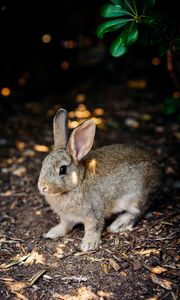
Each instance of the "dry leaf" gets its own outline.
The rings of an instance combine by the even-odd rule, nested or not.
[[[131,118],[127,118],[125,121],[125,124],[130,127],[135,128],[139,128],[140,126],[139,122]]]
[[[0,281],[9,282],[11,282],[15,280],[12,278],[5,278],[1,277],[0,280]]]
[[[123,271],[122,271],[118,274],[123,277],[127,277],[127,274]]]
[[[46,271],[47,270],[42,270],[38,272],[29,279],[29,281],[28,286],[32,286]]]
[[[106,274],[108,273],[109,269],[109,268],[108,264],[104,263],[102,263],[101,266],[102,271]]]
[[[111,292],[97,291],[97,294],[100,298],[101,296],[103,300],[104,298],[107,299],[112,297],[113,295],[113,293]]]
[[[154,274],[160,274],[168,271],[166,270],[168,269],[158,266],[150,268],[150,272]]]
[[[162,279],[155,275],[151,274],[151,278],[154,283],[158,285],[167,290],[172,290],[172,282],[170,282],[170,281],[166,279]]]
[[[115,271],[119,271],[120,267],[119,265],[114,259],[110,258],[109,261],[109,263],[111,266]]]
[[[14,260],[11,262],[4,266],[2,267],[5,269],[18,264],[21,263],[21,262],[26,260],[30,255],[29,253],[28,255],[26,255],[15,260]]]
[[[33,265],[33,263],[38,264],[36,263],[45,264],[45,259],[43,255],[38,253],[36,250],[32,250],[32,251],[27,259],[24,263],[26,266]]]
[[[54,299],[65,300],[99,300],[99,297],[92,292],[91,289],[92,288],[86,287],[81,287],[76,293],[75,295],[70,295],[68,294],[64,295],[57,293],[53,293],[52,296]]]
[[[30,300],[28,298],[21,294],[17,292],[11,292],[16,295],[17,299],[26,300]]]
[[[148,255],[153,254],[159,254],[160,250],[159,249],[151,248],[149,249],[145,249],[147,250],[142,249],[138,251],[135,251],[135,254],[146,255],[150,256]]]
[[[26,168],[22,166],[21,166],[16,169],[12,171],[12,174],[20,177],[25,175],[26,173]]]

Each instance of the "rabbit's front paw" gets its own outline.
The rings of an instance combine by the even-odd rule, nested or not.
[[[45,238],[56,239],[56,238],[65,236],[66,232],[65,227],[61,224],[59,224],[55,226],[50,229],[47,233],[42,236]]]
[[[87,235],[87,237],[85,236],[82,241],[80,248],[81,248],[81,251],[85,252],[96,249],[100,246],[101,241],[99,237],[100,236],[92,236],[88,237]]]

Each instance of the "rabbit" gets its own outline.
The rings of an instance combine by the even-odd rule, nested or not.
[[[117,144],[104,146],[90,152],[94,141],[96,125],[93,119],[89,119],[74,129],[71,134],[68,141],[67,111],[63,109],[59,109],[55,115],[53,121],[54,146],[52,151],[47,155],[43,161],[38,180],[38,186],[40,193],[44,195],[51,208],[60,218],[60,223],[48,231],[43,237],[53,239],[65,236],[76,224],[81,223],[84,225],[85,233],[80,248],[84,252],[98,248],[101,242],[101,235],[106,218],[117,215],[116,219],[110,225],[107,230],[114,233],[131,229],[147,210],[160,189],[161,183],[161,169],[157,162],[153,159],[149,153],[133,145],[123,144]]]

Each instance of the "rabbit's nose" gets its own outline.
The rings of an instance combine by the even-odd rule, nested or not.
[[[38,186],[40,193],[46,193],[48,191],[48,187],[46,185],[42,185],[38,184]]]
[[[45,187],[42,187],[42,191],[45,192],[49,191],[48,190],[47,186],[43,186]]]

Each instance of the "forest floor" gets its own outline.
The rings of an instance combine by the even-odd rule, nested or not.
[[[178,163],[180,135],[180,129],[176,117],[164,116],[161,111],[161,102],[157,93],[148,88],[146,80],[131,80],[98,84],[89,83],[76,85],[66,93],[33,99],[20,100],[4,99],[1,104],[0,139],[0,170],[0,212],[0,299],[30,299],[97,300],[109,299],[136,300],[179,299],[179,227],[179,220],[180,180],[178,176],[180,169]],[[82,225],[76,226],[66,237],[53,241],[42,238],[43,234],[58,222],[57,216],[51,211],[45,200],[39,193],[37,187],[37,182],[42,160],[51,148],[52,142],[52,119],[55,112],[59,107],[63,107],[70,111],[70,129],[77,125],[81,119],[92,116],[96,118],[97,129],[94,148],[103,145],[129,141],[144,147],[151,152],[161,164],[164,176],[163,192],[156,202],[132,231],[119,234],[107,233],[105,228],[102,235],[102,244],[98,250],[85,253],[80,252],[79,247],[83,234],[83,229]]]

